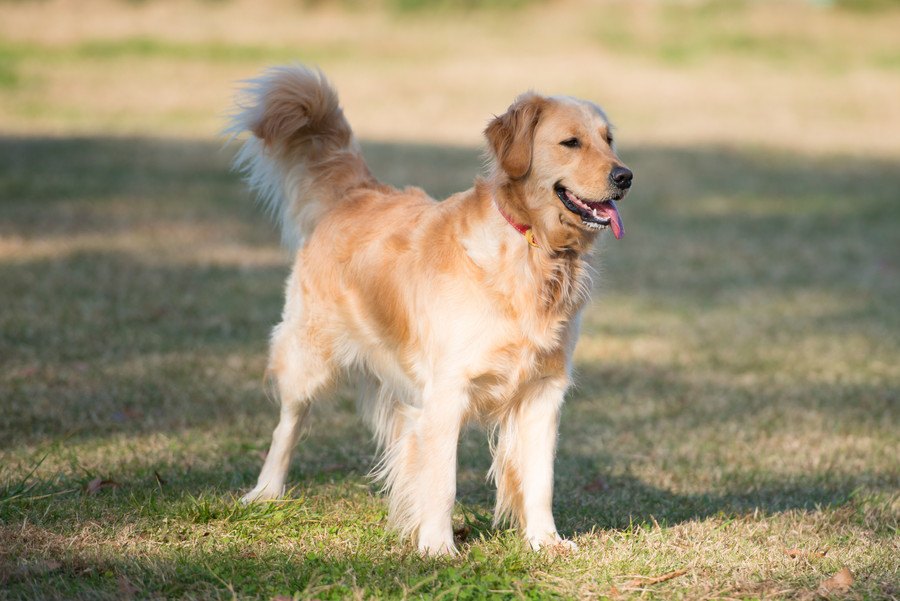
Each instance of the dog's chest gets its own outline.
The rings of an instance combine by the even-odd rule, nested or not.
[[[522,392],[532,383],[547,377],[563,377],[566,372],[566,339],[561,333],[566,325],[560,321],[546,331],[531,331],[531,336],[526,335],[518,323],[517,335],[504,339],[494,339],[479,354],[479,360],[471,365],[469,371],[469,398],[475,413],[486,416],[502,412],[520,397]]]
[[[478,348],[473,349],[467,371],[469,375],[469,396],[475,413],[485,416],[503,412],[519,399],[531,384],[546,378],[566,379],[568,355],[573,345],[571,338],[577,335],[577,316],[586,296],[580,293],[580,280],[585,273],[576,262],[577,270],[557,269],[539,285],[523,290],[520,280],[505,286],[506,294],[494,294],[490,300],[493,327],[480,332]]]

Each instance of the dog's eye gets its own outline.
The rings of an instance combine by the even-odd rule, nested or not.
[[[613,138],[611,135],[607,137],[607,142],[609,146],[612,146],[614,142]]]
[[[573,137],[567,139],[560,142],[560,144],[568,148],[581,148],[581,143],[577,137]]]

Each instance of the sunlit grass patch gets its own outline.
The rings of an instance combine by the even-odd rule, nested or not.
[[[341,58],[347,51],[346,46],[339,45],[329,48],[324,46],[306,47],[299,45],[292,47],[238,44],[221,42],[179,42],[144,36],[126,38],[96,39],[68,45],[53,45],[21,42],[17,43],[5,42],[0,47],[0,59],[7,61],[29,59],[58,63],[78,61],[111,61],[125,59],[146,59],[197,60],[212,62],[246,62],[257,63],[261,61],[278,62],[303,61],[315,62],[325,59]]]
[[[840,13],[826,6],[817,7],[804,3],[781,3],[776,14],[772,4],[736,1],[732,2],[706,2],[698,4],[666,3],[656,5],[640,4],[612,4],[603,18],[596,21],[595,39],[607,49],[618,54],[639,56],[674,66],[687,66],[735,60],[750,64],[755,63],[777,69],[807,70],[811,68],[828,73],[842,72],[860,66],[891,69],[895,48],[889,37],[871,36],[862,44],[847,48],[832,27],[842,19]],[[844,20],[843,27],[853,31],[862,31],[879,18],[896,18],[893,13],[868,15]],[[797,20],[803,21],[806,26],[798,27]]]
[[[16,87],[20,80],[16,66],[12,61],[0,58],[0,89],[8,89]]]
[[[74,6],[56,2],[7,4],[0,30],[0,129],[15,133],[185,135],[209,137],[222,129],[237,83],[271,65],[299,61],[321,66],[335,79],[354,127],[367,138],[474,145],[485,121],[524,89],[589,97],[604,104],[628,138],[671,143],[747,143],[808,152],[846,151],[876,156],[897,154],[897,141],[881,132],[896,129],[900,114],[889,100],[898,96],[896,36],[900,11],[856,12],[805,2],[603,2],[528,3],[520,9],[392,11],[390,1],[378,6],[335,3],[126,3],[97,0],[90,20],[80,19]]]
[[[444,11],[452,14],[456,12],[489,11],[507,12],[522,9],[530,5],[539,4],[539,0],[489,0],[485,1],[471,0],[389,0],[385,3],[389,9],[402,14],[419,12],[426,13],[440,12]]]

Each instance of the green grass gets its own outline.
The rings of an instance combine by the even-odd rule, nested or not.
[[[19,61],[26,59],[37,59],[50,62],[109,61],[128,59],[144,59],[192,60],[213,63],[238,63],[245,62],[256,63],[263,61],[275,62],[336,60],[348,57],[348,50],[345,45],[336,44],[332,46],[325,44],[305,48],[301,45],[291,46],[237,44],[221,42],[181,42],[167,41],[145,36],[137,36],[121,39],[97,39],[66,45],[54,45],[4,42],[0,47],[0,60]]]
[[[844,10],[858,12],[880,13],[884,12],[900,10],[900,3],[896,0],[831,0],[830,3]]]
[[[841,38],[841,33],[824,24],[834,19],[838,8],[801,6],[797,3],[787,3],[788,12],[780,16],[759,14],[766,7],[765,3],[714,0],[700,3],[662,3],[650,11],[640,4],[612,3],[604,18],[593,21],[596,41],[608,51],[629,57],[641,56],[655,63],[676,67],[700,66],[718,62],[735,61],[745,64],[764,64],[771,68],[790,69],[802,73],[811,71],[843,72],[863,66],[895,71],[896,45],[889,39],[876,37],[855,45]],[[889,0],[881,5],[876,1],[866,8],[840,5],[840,8],[857,8],[852,15],[859,23],[872,24],[876,19],[893,18],[896,14],[880,10],[897,3]],[[797,21],[806,21],[808,26],[798,26]]]
[[[468,533],[456,559],[424,560],[386,529],[386,502],[366,477],[375,448],[353,412],[350,388],[315,409],[312,427],[298,448],[288,501],[242,508],[236,496],[253,484],[277,414],[261,386],[267,334],[279,315],[288,260],[276,246],[277,236],[228,169],[229,152],[205,141],[92,137],[60,139],[4,138],[0,141],[0,312],[0,598],[322,598],[585,598],[620,594],[620,598],[813,598],[820,582],[846,565],[857,577],[850,595],[868,599],[896,597],[900,471],[900,314],[899,167],[894,161],[714,147],[623,147],[623,157],[637,173],[636,190],[622,206],[627,236],[601,245],[597,294],[586,316],[577,358],[578,382],[564,411],[557,465],[555,512],[562,532],[579,542],[580,551],[566,555],[531,553],[514,532],[490,528],[492,492],[483,479],[490,459],[483,432],[468,432],[461,442],[459,501],[454,521]],[[393,184],[419,183],[439,197],[466,187],[481,164],[475,149],[381,143],[364,146],[375,172]],[[640,589],[634,579],[684,569],[685,575]],[[88,484],[97,478],[115,481],[91,495]],[[793,547],[811,555],[787,557]]]
[[[489,10],[494,11],[504,11],[519,10],[533,4],[539,4],[538,0],[490,0],[486,1],[472,0],[388,0],[385,4],[388,9],[397,13],[438,12],[479,11]]]
[[[695,7],[677,3],[662,5],[653,11],[642,26],[635,26],[637,10],[625,4],[611,4],[599,18],[586,20],[592,41],[610,52],[630,57],[642,57],[668,66],[681,67],[706,64],[713,61],[736,60],[785,68],[846,71],[852,67],[867,66],[895,72],[898,52],[891,39],[876,38],[856,46],[822,33],[823,26],[797,30],[786,17],[770,27],[748,26],[745,21],[755,15],[750,2],[712,2]],[[11,85],[4,70],[24,60],[66,64],[89,62],[168,60],[201,61],[216,65],[275,63],[299,61],[310,63],[360,61],[371,61],[370,51],[351,36],[330,41],[299,39],[291,44],[258,42],[253,44],[214,40],[183,41],[167,40],[143,34],[81,40],[64,44],[0,41],[0,85]],[[456,11],[474,7],[466,0],[434,3],[420,0],[396,0],[393,6],[400,14],[399,21],[389,21],[387,26],[400,30],[404,27],[429,28],[441,13],[462,18]],[[433,59],[435,54],[421,47],[414,53],[399,40],[397,49],[383,43],[379,45],[379,60],[403,61]],[[478,13],[481,23],[502,26],[501,14],[516,6],[529,4],[534,0],[502,0],[485,13]],[[833,19],[833,13],[811,10],[795,17],[810,20]],[[856,18],[875,27],[871,20],[882,18],[880,13],[863,10]]]

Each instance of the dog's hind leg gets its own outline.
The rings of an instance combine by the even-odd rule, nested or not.
[[[242,498],[244,502],[278,498],[283,495],[292,453],[313,399],[332,379],[334,370],[329,359],[330,353],[319,338],[313,335],[308,326],[298,326],[294,323],[285,322],[277,326],[273,334],[268,370],[275,383],[280,402],[280,418],[272,436],[272,443],[255,487]]]

